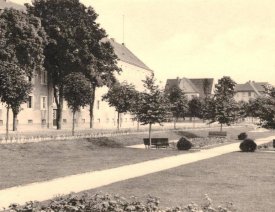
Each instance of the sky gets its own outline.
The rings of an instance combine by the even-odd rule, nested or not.
[[[151,0],[79,0],[86,5],[92,6],[99,15],[98,22],[107,32],[110,38],[114,38],[119,44],[124,41],[125,45],[149,67],[154,70],[156,78],[164,83],[169,79],[186,77],[191,78],[212,77],[218,79],[224,76],[229,76],[238,83],[244,83],[249,80],[260,82],[268,82],[275,85],[275,17],[274,12],[275,0]],[[13,2],[22,4],[31,0],[13,0]],[[123,15],[124,17],[124,34],[123,31]]]

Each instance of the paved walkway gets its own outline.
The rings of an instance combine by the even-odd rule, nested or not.
[[[11,203],[17,202],[15,203],[23,204],[27,201],[32,200],[36,200],[41,201],[49,199],[60,194],[68,194],[72,192],[78,192],[103,186],[117,182],[165,170],[202,160],[211,158],[239,150],[239,143],[235,143],[198,152],[167,157],[159,159],[123,166],[101,171],[97,171],[75,175],[60,178],[49,181],[31,184],[0,190],[0,208],[7,207]],[[258,145],[268,142],[275,138],[275,135],[270,137],[256,140]]]

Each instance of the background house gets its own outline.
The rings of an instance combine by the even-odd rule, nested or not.
[[[264,86],[266,86],[269,84],[266,82],[261,82],[249,81],[243,84],[236,84],[235,88],[235,92],[236,92],[234,97],[235,101],[239,102],[240,101],[248,102],[250,98],[251,99],[254,99],[264,94],[265,90]]]
[[[167,79],[165,87],[165,91],[166,90],[174,86],[177,86],[184,92],[188,99],[189,100],[195,97],[199,97],[204,98],[213,94],[214,84],[214,79],[212,78],[195,78],[191,79],[185,78],[178,78],[174,79]]]

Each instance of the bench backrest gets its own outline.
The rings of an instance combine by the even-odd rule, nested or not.
[[[213,136],[220,137],[226,137],[227,136],[227,132],[225,131],[209,131],[209,132],[208,136],[212,137],[210,136],[215,137]]]
[[[163,145],[169,145],[168,138],[151,138],[151,144],[154,145],[158,145],[156,144]],[[145,145],[149,145],[149,138],[144,138],[143,140]]]

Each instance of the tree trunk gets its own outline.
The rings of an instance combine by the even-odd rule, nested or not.
[[[19,115],[15,112],[13,112],[13,131],[17,131],[17,115]]]
[[[72,136],[74,136],[75,126],[75,111],[73,111],[73,116],[72,129]]]
[[[220,125],[220,132],[222,132],[222,122]]]
[[[176,118],[174,118],[174,129],[176,129]]]
[[[56,104],[57,109],[56,112],[56,118],[57,130],[60,130],[62,127],[62,118],[63,102],[63,86],[59,86],[61,87],[57,90],[58,89],[54,86],[53,85],[54,92],[54,96]]]
[[[90,108],[89,112],[90,118],[90,127],[92,130],[93,126],[93,111],[94,107],[95,95],[95,87],[93,84],[92,86],[91,99],[90,104]]]
[[[117,124],[117,129],[119,132],[120,128],[120,113],[118,111]]]
[[[151,148],[151,125],[153,124],[149,123],[149,148]]]
[[[11,106],[7,105],[7,109],[6,120],[6,140],[8,140],[9,136],[9,111],[10,107]]]
[[[195,117],[192,117],[193,127],[194,129],[195,127]]]
[[[61,105],[61,101],[60,104],[57,105],[57,109],[56,114],[57,112],[56,116],[57,126],[57,130],[61,130],[62,126],[62,109],[63,107]],[[62,103],[63,105],[63,101],[62,99]]]

